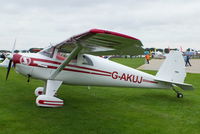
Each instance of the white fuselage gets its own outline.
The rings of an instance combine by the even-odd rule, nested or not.
[[[63,81],[64,84],[85,85],[88,86],[112,86],[129,87],[133,87],[156,88],[169,88],[169,84],[160,83],[154,80],[155,76],[151,75],[129,67],[122,65],[106,59],[100,57],[87,54],[79,55],[76,60],[71,61],[69,65],[64,68],[55,78],[57,80]],[[49,78],[62,62],[63,61],[53,58],[49,58],[38,53],[34,54],[20,54],[22,55],[18,63],[16,63],[16,71],[24,75],[29,75],[34,78],[44,80],[48,80]]]

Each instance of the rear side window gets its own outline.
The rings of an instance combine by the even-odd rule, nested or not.
[[[93,66],[93,62],[92,61],[88,56],[84,55],[82,56],[83,60],[82,64],[87,65]]]

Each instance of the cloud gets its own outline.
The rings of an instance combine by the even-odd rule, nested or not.
[[[184,48],[191,47],[200,49],[197,44],[200,42],[198,35],[200,35],[200,29],[199,25],[200,19],[200,10],[198,6],[200,3],[198,0],[192,0],[188,1],[184,0],[171,0],[167,1],[161,0],[140,0],[142,1],[130,0],[123,1],[105,0],[83,0],[85,1],[77,0],[61,0],[57,1],[51,0],[34,0],[36,1],[28,0],[20,0],[16,1],[1,1],[0,10],[0,15],[1,19],[0,26],[1,31],[0,36],[0,49],[11,49],[14,38],[17,38],[17,47],[20,49],[27,49],[31,47],[46,47],[50,42],[54,43],[58,43],[72,36],[88,30],[92,28],[100,28],[119,32],[133,36],[142,40],[145,47],[169,47],[167,46],[176,47],[182,45]]]

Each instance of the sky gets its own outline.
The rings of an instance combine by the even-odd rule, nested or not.
[[[16,49],[28,49],[34,47],[46,47],[50,45],[59,43],[73,36],[87,31],[93,28],[103,29],[118,32],[132,36],[141,40],[145,49],[146,47],[167,48],[178,48],[182,47],[183,49],[192,48],[200,50],[200,0],[123,0],[119,1],[115,0],[43,0],[0,0],[0,49],[12,50],[15,38],[16,40]]]

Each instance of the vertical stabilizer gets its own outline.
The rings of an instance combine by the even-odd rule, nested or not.
[[[185,63],[181,52],[177,51],[170,51],[170,52],[167,56],[165,60],[161,66],[157,74],[156,75],[157,79],[163,80],[166,81],[176,82],[183,83],[186,76],[185,67]]]

